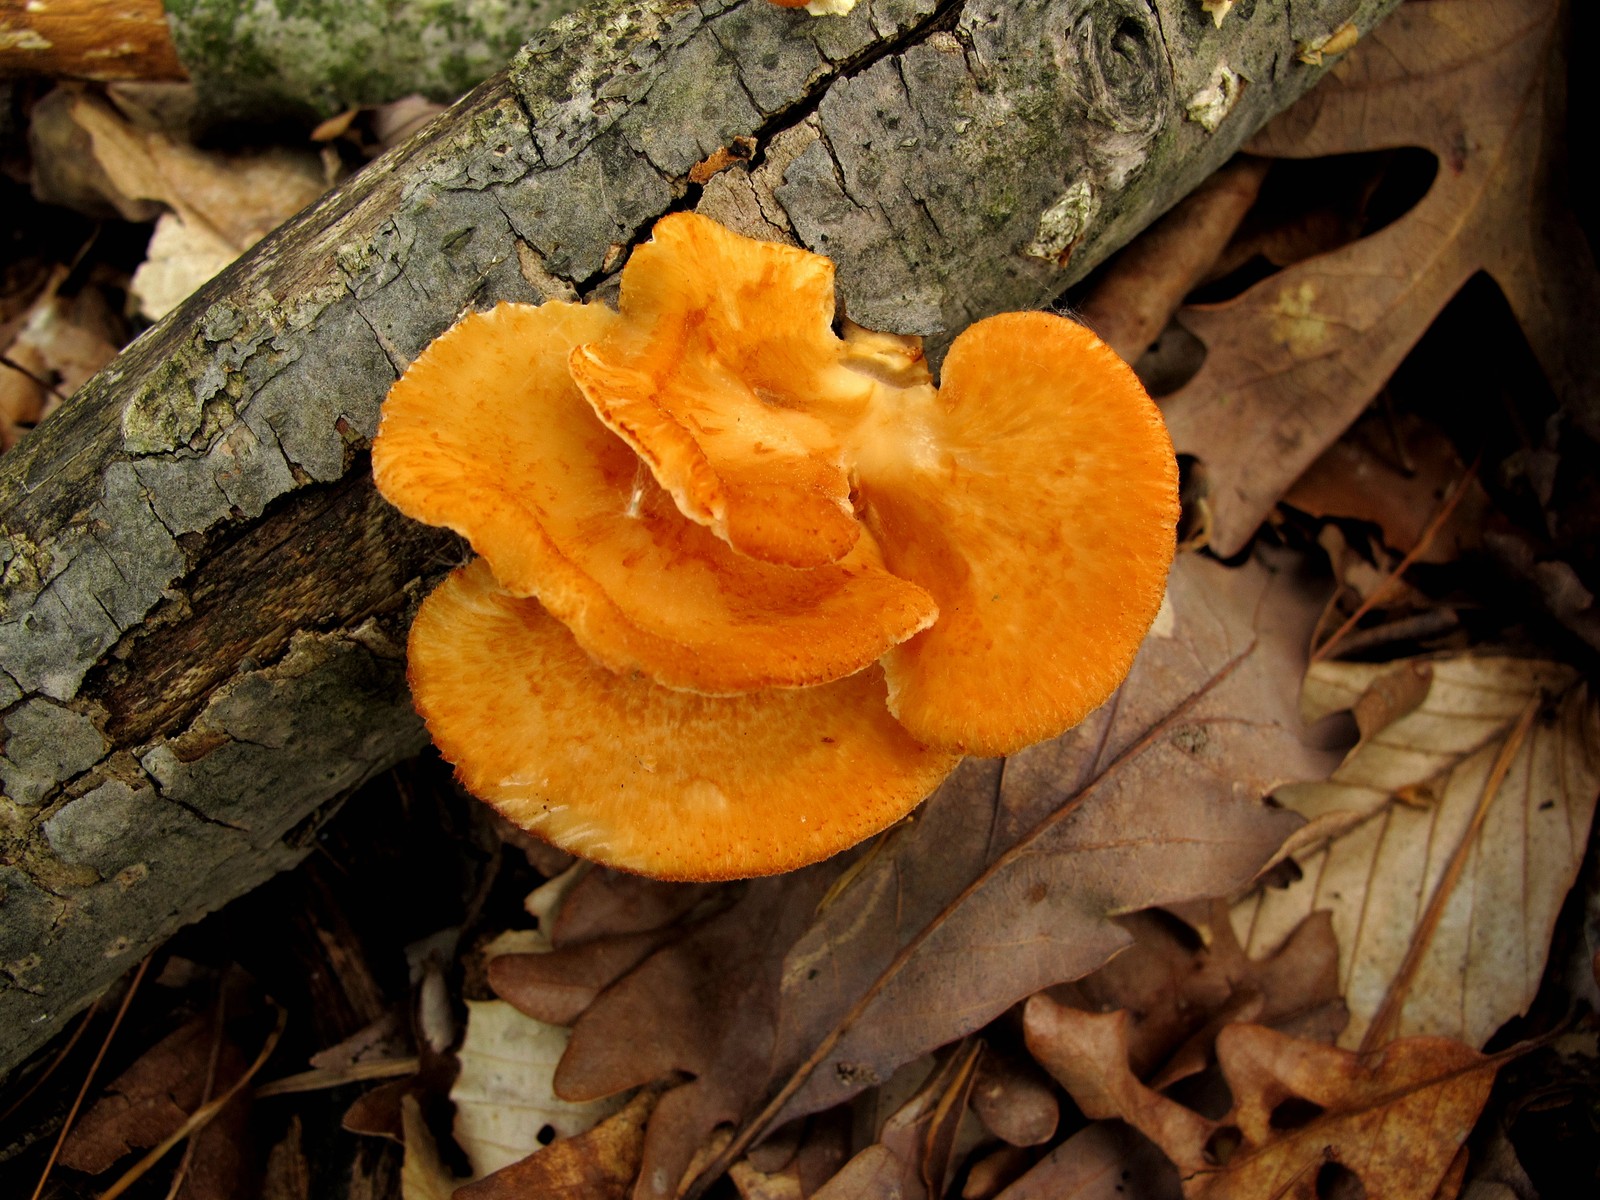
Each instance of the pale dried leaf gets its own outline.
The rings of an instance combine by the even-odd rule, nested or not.
[[[1468,656],[1398,664],[1319,663],[1307,675],[1304,706],[1309,720],[1345,708],[1366,713],[1362,740],[1327,782],[1281,788],[1276,798],[1336,837],[1324,847],[1296,853],[1303,877],[1284,889],[1268,889],[1238,905],[1233,916],[1241,941],[1255,955],[1268,950],[1311,911],[1330,910],[1341,948],[1340,979],[1352,1016],[1339,1044],[1358,1046],[1393,982],[1427,908],[1479,805],[1489,772],[1520,712],[1543,697],[1561,697],[1536,718],[1492,801],[1422,958],[1393,1031],[1396,1036],[1441,1033],[1480,1047],[1509,1018],[1526,1010],[1539,984],[1556,918],[1581,862],[1600,784],[1600,713],[1572,668],[1549,662]],[[1393,697],[1412,692],[1419,677],[1427,686],[1419,702]]]
[[[805,1195],[796,1172],[792,1164],[773,1172],[762,1172],[745,1159],[735,1163],[729,1168],[729,1177],[743,1200],[805,1200]]]
[[[557,1098],[551,1084],[571,1031],[528,1018],[503,1001],[468,1001],[467,1033],[458,1054],[462,1068],[450,1095],[456,1107],[455,1138],[467,1155],[476,1176],[482,1176],[525,1158],[549,1141],[538,1136],[547,1125],[560,1138],[581,1133],[620,1107],[622,1099],[573,1103]]]
[[[1548,176],[1562,149],[1562,106],[1551,102],[1549,81],[1561,77],[1559,0],[1433,0],[1403,6],[1343,58],[1316,90],[1274,123],[1250,149],[1268,155],[1311,157],[1421,145],[1437,154],[1441,164],[1430,190],[1410,213],[1369,237],[1288,268],[1220,306],[1185,309],[1180,320],[1208,346],[1204,367],[1187,386],[1162,402],[1177,448],[1204,461],[1211,483],[1212,543],[1223,554],[1234,554],[1291,484],[1361,412],[1461,285],[1481,269],[1499,282],[1558,394],[1591,436],[1600,431],[1600,382],[1586,316],[1600,309],[1600,282],[1587,255],[1571,251],[1585,241]]]
[[[436,1143],[422,1116],[419,1103],[414,1096],[407,1095],[400,1102],[405,1147],[400,1182],[402,1200],[450,1200],[458,1183],[441,1160]]]
[[[173,213],[163,213],[158,219],[148,247],[146,259],[135,271],[130,288],[141,313],[152,320],[159,320],[238,257],[240,251],[205,224],[192,223]]]
[[[282,1137],[269,1151],[261,1182],[261,1200],[311,1200],[311,1180],[310,1167],[304,1152],[301,1120],[298,1113],[290,1116],[289,1126]]]

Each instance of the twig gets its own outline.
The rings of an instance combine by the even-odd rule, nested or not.
[[[1394,584],[1422,555],[1465,496],[1477,474],[1478,464],[1475,460],[1439,507],[1418,538],[1416,543],[1400,562],[1369,594],[1345,622],[1319,647],[1312,652],[1310,662],[1315,663],[1326,658],[1334,648],[1376,604]]]
[[[115,1182],[98,1200],[115,1200],[130,1188],[169,1151],[181,1141],[210,1122],[265,1064],[275,1049],[283,1033],[287,1019],[287,1011],[279,1007],[275,1026],[252,1065],[222,1094],[199,1108],[175,1131],[147,1153]]]
[[[307,1092],[340,1086],[355,1082],[394,1078],[415,1074],[420,1068],[420,1059],[415,1056],[360,1062],[341,1068],[323,1068],[304,1072],[269,1081],[255,1090],[258,1098]]]
[[[91,1023],[99,1008],[102,997],[97,997],[86,1011],[66,1043],[57,1053],[50,1063],[38,1077],[0,1115],[0,1122],[4,1122],[14,1113],[47,1081],[66,1059]]]
[[[226,990],[219,985],[214,1022],[214,1027],[209,1054],[206,1074],[200,1100],[202,1106],[211,1099],[216,1082],[216,1076],[225,1029],[226,1003]],[[175,1200],[192,1163],[197,1139],[190,1139],[186,1145],[169,1187],[166,1200]]]
[[[139,965],[93,1062],[70,1108],[30,1200],[39,1200],[49,1177],[84,1099],[150,964],[151,958],[147,956]]]

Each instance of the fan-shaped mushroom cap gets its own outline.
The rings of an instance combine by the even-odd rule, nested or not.
[[[939,604],[936,625],[885,655],[891,710],[918,739],[976,754],[1002,755],[1070,728],[1106,700],[1125,675],[1162,602],[1179,512],[1176,460],[1162,418],[1130,369],[1089,330],[1047,313],[1015,313],[982,320],[957,337],[944,363],[940,390],[909,389],[888,393],[846,450],[856,469],[867,522],[884,547],[888,569],[929,589]]]
[[[482,559],[454,572],[422,605],[410,634],[409,671],[414,700],[438,746],[467,788],[523,827],[574,853],[622,869],[669,879],[711,880],[774,873],[818,861],[871,835],[909,812],[954,766],[954,755],[918,745],[886,711],[882,673],[875,667],[846,679],[810,688],[713,698],[663,689],[638,676],[619,676],[591,661],[563,626],[535,602],[506,595]]]
[[[745,555],[797,567],[813,567],[842,558],[861,533],[849,500],[849,479],[838,456],[840,435],[868,406],[875,381],[845,364],[845,345],[833,332],[833,266],[826,258],[791,247],[744,238],[703,217],[683,212],[665,217],[654,226],[652,240],[638,247],[621,273],[620,321],[605,337],[574,352],[571,373],[601,419],[635,448],[687,516],[709,527]]]
[[[885,572],[875,540],[868,533],[837,563],[806,572],[749,559],[682,515],[625,444],[601,424],[568,377],[567,361],[574,346],[606,336],[619,319],[604,307],[551,303],[537,307],[509,304],[468,316],[425,350],[390,391],[373,451],[375,478],[384,494],[410,516],[462,532],[489,562],[502,587],[517,596],[537,595],[591,653],[615,670],[641,670],[665,686],[714,693],[809,685],[851,674],[933,621],[937,610],[924,589]]]

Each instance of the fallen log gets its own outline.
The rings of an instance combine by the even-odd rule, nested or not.
[[[560,22],[432,126],[290,222],[139,340],[0,465],[0,1071],[8,1070],[166,935],[302,857],[320,822],[354,786],[425,744],[404,692],[402,639],[415,600],[463,551],[452,539],[404,520],[370,488],[367,449],[383,396],[398,371],[463,310],[508,300],[607,296],[627,251],[665,211],[694,207],[746,232],[792,240],[834,257],[846,311],[868,327],[929,335],[934,358],[953,332],[991,312],[1043,306],[1227,159],[1262,122],[1304,91],[1320,72],[1301,53],[1350,21],[1365,30],[1397,0],[1307,0],[1291,8],[1245,0],[1218,24],[1198,0],[866,1],[848,18],[815,18],[759,0],[614,0]]]

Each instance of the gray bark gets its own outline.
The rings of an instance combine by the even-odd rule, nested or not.
[[[452,100],[502,67],[530,34],[578,7],[580,0],[246,0],[163,0],[177,57],[198,89],[202,125],[220,121],[326,117],[355,105],[381,103],[415,92],[441,102]]]
[[[404,692],[401,644],[413,602],[461,552],[453,540],[400,518],[369,486],[366,447],[394,375],[464,309],[498,301],[607,295],[624,254],[663,212],[692,205],[744,230],[785,237],[835,257],[846,310],[869,327],[946,336],[994,311],[1042,306],[1194,185],[1318,76],[1295,52],[1350,19],[1367,28],[1397,0],[1243,0],[1217,29],[1196,0],[865,0],[849,18],[813,18],[757,0],[607,3],[557,25],[427,131],[288,224],[131,347],[0,465],[0,975],[0,1070],[9,1069],[164,936],[301,857],[322,815],[361,781],[424,745]],[[744,137],[756,142],[752,161],[691,186],[691,167]],[[1202,103],[1223,64],[1245,81],[1225,114]]]

